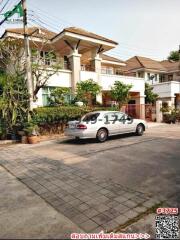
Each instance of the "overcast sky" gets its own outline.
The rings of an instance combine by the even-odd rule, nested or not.
[[[28,16],[31,18],[36,20],[39,24],[44,25],[50,29],[57,31],[63,28],[71,25],[83,28],[119,42],[119,46],[110,53],[124,60],[130,57],[136,55],[151,57],[157,59],[165,59],[171,50],[178,49],[180,42],[180,0],[27,0],[29,9],[36,11],[33,14],[39,15],[41,22],[36,17]],[[9,25],[1,26],[1,30]],[[32,25],[36,23],[31,21]]]

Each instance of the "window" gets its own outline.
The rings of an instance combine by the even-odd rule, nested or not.
[[[144,73],[142,72],[138,72],[138,77],[140,78],[144,78]]]
[[[148,80],[151,80],[151,76],[150,73],[147,73],[147,76]]]
[[[107,68],[106,67],[102,67],[101,69],[101,73],[103,74],[107,74],[106,73]]]
[[[173,75],[171,74],[172,75],[168,75],[168,81],[173,81]]]
[[[115,122],[120,120],[121,119],[122,119],[125,114],[121,112],[110,112],[112,113],[108,113],[104,115],[105,124],[106,123],[111,122]]]
[[[82,120],[84,122],[96,121],[98,117],[100,114],[101,113],[89,113],[85,115]]]
[[[69,65],[69,60],[67,56],[64,56],[64,69],[69,69],[70,65],[69,67],[70,63]]]
[[[110,74],[110,75],[114,74],[114,69],[111,67],[105,67],[105,66],[101,68],[101,73],[104,74]]]
[[[123,73],[121,69],[116,69],[115,72],[116,75],[123,75]]]
[[[39,51],[35,49],[31,49],[32,61],[35,62],[39,62],[37,61],[41,60],[41,64],[44,64],[48,66],[55,64],[57,61],[56,56],[54,52],[43,51]]]
[[[154,77],[155,81],[157,81],[157,74],[155,74]]]
[[[43,106],[49,106],[49,98],[51,94],[51,91],[55,88],[53,87],[46,87],[42,88],[42,96]]]
[[[108,67],[107,70],[107,74],[113,74],[113,68],[112,67]]]
[[[58,88],[62,88],[60,87],[43,87],[42,90],[42,98],[43,106],[48,106],[50,105],[50,101],[49,100],[51,96],[52,91]],[[68,93],[64,95],[64,102],[66,103],[70,103],[72,98],[71,99],[71,95],[72,94]]]
[[[165,82],[165,75],[161,74],[159,77],[159,81],[160,83]]]

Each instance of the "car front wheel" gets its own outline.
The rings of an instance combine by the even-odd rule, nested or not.
[[[98,130],[96,138],[97,138],[98,142],[105,142],[106,141],[108,137],[108,133],[106,129],[102,129]]]
[[[138,124],[138,125],[136,129],[136,135],[141,136],[142,136],[144,132],[144,128],[142,124]]]

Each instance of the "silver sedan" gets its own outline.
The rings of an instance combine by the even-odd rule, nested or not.
[[[96,138],[99,142],[103,142],[106,141],[109,136],[117,135],[126,133],[130,133],[134,132],[135,133],[139,136],[143,135],[143,132],[147,129],[147,125],[146,121],[139,119],[134,119],[126,114],[122,112],[114,111],[95,111],[97,112],[92,112],[88,113],[81,118],[80,121],[69,121],[66,129],[65,130],[65,135],[68,136],[72,136],[76,138],[77,139]]]

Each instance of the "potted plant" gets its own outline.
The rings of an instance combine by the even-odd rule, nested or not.
[[[27,136],[28,143],[33,144],[38,143],[39,141],[39,134],[38,129],[39,129],[37,125],[38,124],[36,124],[32,122],[27,122],[29,123],[25,124],[25,126],[24,130]]]
[[[0,121],[0,140],[4,140],[6,137],[6,127],[4,122],[2,121]]]

